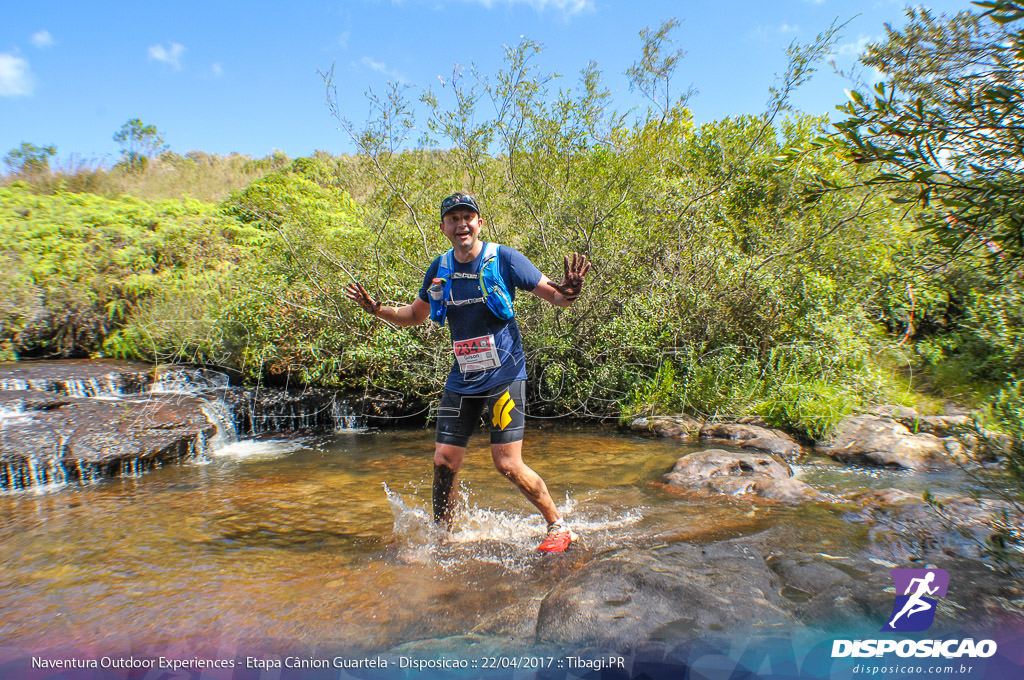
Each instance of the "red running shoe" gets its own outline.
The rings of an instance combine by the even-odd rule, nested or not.
[[[547,533],[545,538],[538,547],[538,551],[548,553],[562,552],[568,549],[574,542],[578,540],[578,536],[565,525],[560,523],[553,523],[548,526]]]

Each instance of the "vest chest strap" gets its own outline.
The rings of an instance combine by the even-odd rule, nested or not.
[[[453,306],[462,306],[481,303],[486,301],[484,297],[479,297],[475,298],[466,299],[458,300],[448,300],[446,305]]]

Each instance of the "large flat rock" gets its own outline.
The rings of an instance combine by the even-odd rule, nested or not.
[[[657,552],[615,552],[596,559],[552,589],[542,601],[537,620],[536,638],[538,643],[605,646],[625,650],[663,636],[679,639],[687,639],[724,630],[770,631],[777,626],[792,627],[796,622],[784,609],[777,581],[762,557],[731,543],[720,543],[702,547],[679,543]]]
[[[15,489],[38,485],[91,479],[127,473],[135,474],[163,463],[176,461],[194,455],[203,442],[214,434],[215,428],[203,410],[205,401],[188,395],[169,395],[114,399],[100,399],[69,396],[31,390],[0,390],[0,489]]]

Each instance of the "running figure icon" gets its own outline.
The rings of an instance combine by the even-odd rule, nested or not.
[[[929,587],[935,578],[935,572],[929,571],[925,577],[912,579],[903,595],[910,595],[902,609],[889,621],[888,626],[894,629],[897,620],[905,616],[909,618],[915,614],[931,609],[934,604],[921,598],[927,595],[934,595],[939,591],[939,586]],[[909,592],[916,586],[916,591],[913,593]]]
[[[925,630],[933,623],[937,609],[937,598],[945,597],[949,582],[949,575],[945,570],[937,568],[929,569],[893,569],[890,573],[894,581],[896,596],[890,619],[882,630],[889,631],[911,632]]]

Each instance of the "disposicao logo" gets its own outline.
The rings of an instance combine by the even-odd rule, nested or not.
[[[890,571],[897,595],[888,621],[881,631],[905,633],[926,631],[934,622],[937,604],[936,597],[945,597],[949,583],[949,574],[941,568],[928,569],[894,569]],[[994,655],[998,649],[995,641],[967,639],[935,639],[912,640],[877,639],[865,640],[834,640],[831,657],[880,657],[893,652],[900,657],[986,658]]]
[[[890,574],[894,582],[897,595],[889,621],[881,631],[916,632],[925,630],[931,626],[934,620],[937,602],[932,596],[945,597],[949,582],[949,575],[944,569],[892,569]]]

